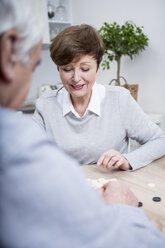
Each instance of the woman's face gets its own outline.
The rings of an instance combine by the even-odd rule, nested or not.
[[[93,85],[95,81],[97,72],[97,65],[96,61],[92,56],[88,55],[83,55],[85,56],[80,57],[80,59],[75,61],[74,60],[69,64],[62,66],[59,67],[59,71],[62,82],[65,88],[69,93],[71,95],[71,99],[74,101],[75,100],[79,100],[80,98],[85,99],[85,98],[89,99],[91,95]]]

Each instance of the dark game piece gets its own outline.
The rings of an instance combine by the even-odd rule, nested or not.
[[[152,200],[156,202],[160,202],[161,200],[161,198],[159,197],[153,197]]]
[[[138,202],[138,207],[142,207],[143,205],[143,203],[142,202]]]

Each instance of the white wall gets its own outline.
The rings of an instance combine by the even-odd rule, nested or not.
[[[120,24],[123,24],[126,20],[130,20],[137,24],[137,25],[144,26],[143,32],[149,37],[149,47],[144,51],[135,57],[132,61],[127,57],[123,57],[121,63],[121,75],[125,77],[129,83],[139,83],[139,90],[138,101],[142,108],[147,112],[165,114],[165,13],[164,15],[165,7],[165,0],[72,0],[73,6],[73,23],[76,24],[86,23],[94,26],[98,29],[100,28],[104,21],[106,21],[110,23],[116,21]],[[59,77],[55,66],[49,57],[49,52],[45,50],[42,54],[43,61],[40,67],[36,71],[34,75],[33,81],[28,98],[35,98],[37,93],[37,87],[42,84],[49,83],[59,83]],[[116,63],[114,62],[110,70],[100,71],[97,80],[99,82],[107,83],[116,76]]]
[[[92,25],[99,29],[105,21],[111,23],[115,21],[122,25],[126,20],[130,20],[139,25],[144,27],[143,31],[149,38],[149,47],[131,60],[127,57],[123,57],[121,63],[121,74],[127,79],[128,83],[139,83],[139,91],[138,102],[146,112],[165,113],[165,13],[165,0],[82,0],[72,0],[73,4],[73,15],[75,24],[87,23]],[[102,71],[101,69],[98,77],[98,81],[107,83],[116,76],[116,63],[114,62],[110,70]]]

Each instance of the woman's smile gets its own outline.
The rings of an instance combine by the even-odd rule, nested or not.
[[[71,87],[75,90],[79,90],[83,89],[83,88],[85,84],[79,85],[73,85],[72,83]]]

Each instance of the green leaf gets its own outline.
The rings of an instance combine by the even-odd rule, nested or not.
[[[105,69],[109,69],[110,67],[110,63],[114,60],[118,61],[116,60],[122,56],[129,56],[133,60],[133,56],[144,50],[148,45],[149,38],[143,33],[143,26],[135,26],[137,25],[130,21],[126,21],[123,25],[120,26],[117,22],[109,23],[105,22],[102,26],[98,31],[104,43],[105,47],[105,52],[102,65],[104,70]]]

